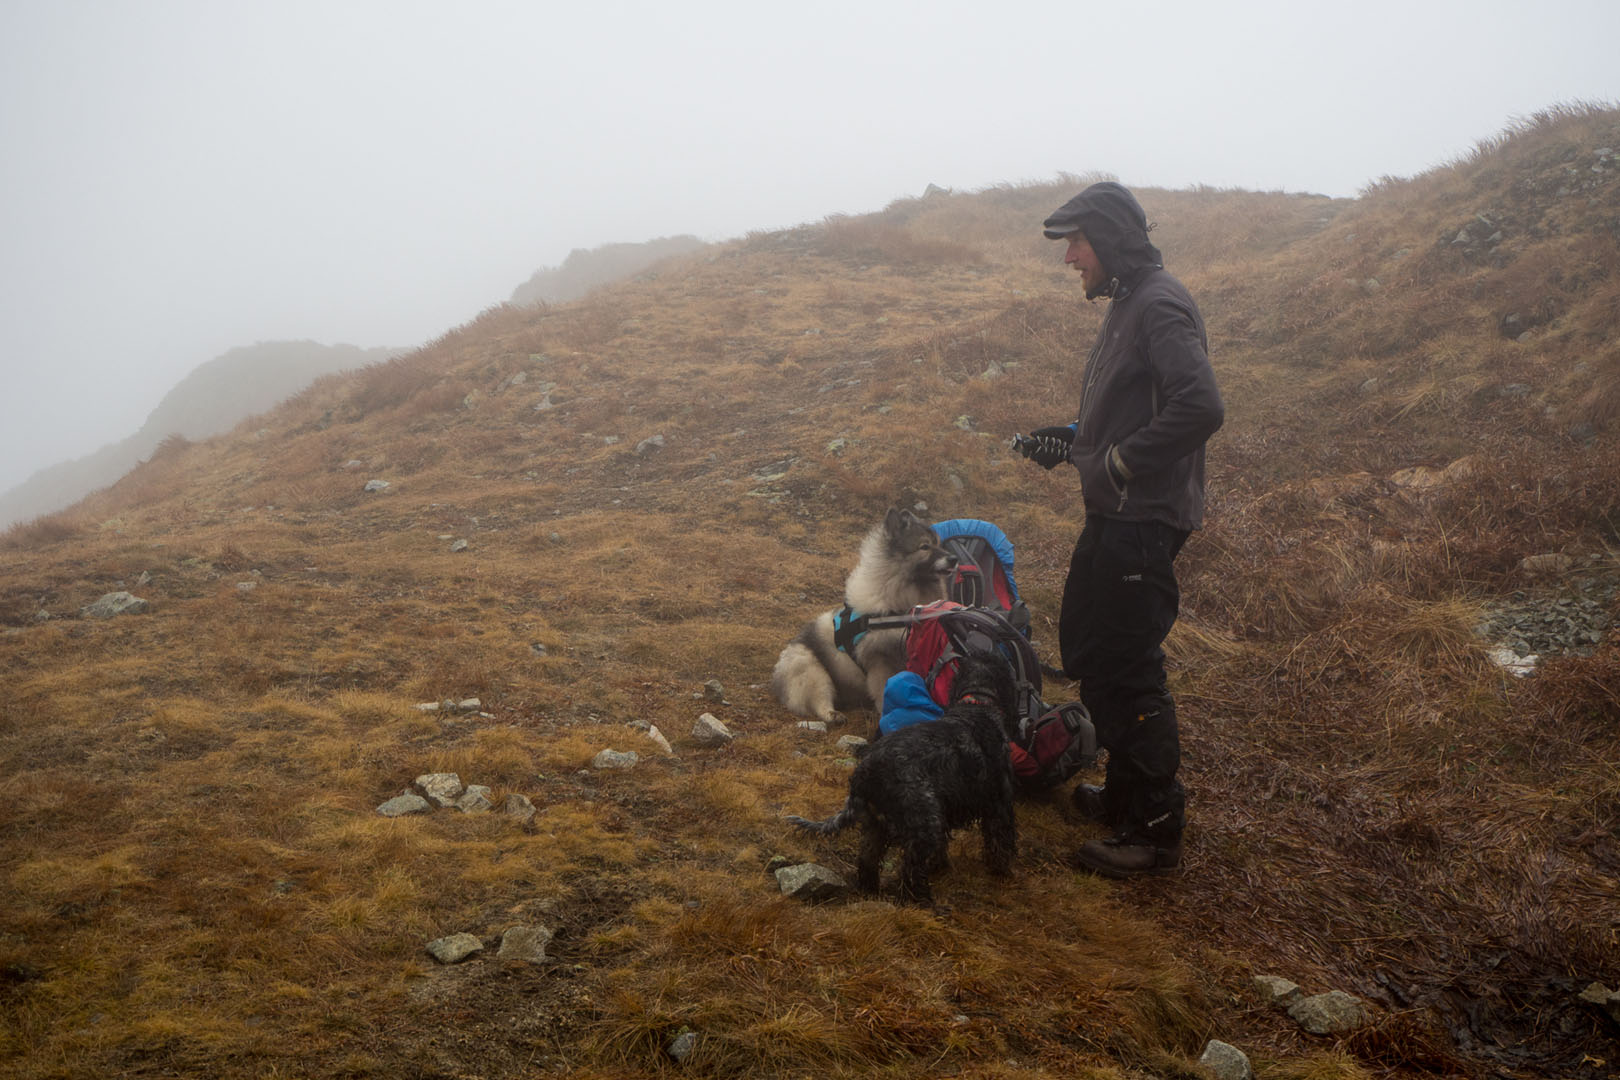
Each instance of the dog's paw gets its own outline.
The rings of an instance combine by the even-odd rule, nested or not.
[[[848,718],[841,712],[833,710],[824,717],[824,721],[829,728],[842,727],[848,723]]]

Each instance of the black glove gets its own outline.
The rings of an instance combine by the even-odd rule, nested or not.
[[[1052,426],[1037,429],[1019,440],[1019,450],[1024,457],[1049,470],[1062,463],[1068,461],[1075,432],[1070,426]]]

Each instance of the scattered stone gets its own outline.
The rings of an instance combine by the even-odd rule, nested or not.
[[[535,925],[519,925],[508,928],[504,933],[496,955],[500,959],[536,963],[547,961],[546,946],[554,935],[546,927]]]
[[[666,738],[659,730],[656,726],[650,725],[646,732],[647,737],[666,755],[673,756],[673,750],[671,745]]]
[[[689,1028],[683,1027],[677,1035],[667,1044],[666,1051],[670,1057],[678,1063],[684,1064],[694,1051],[698,1036],[696,1032]]]
[[[458,963],[483,950],[484,946],[478,937],[468,933],[458,933],[429,942],[426,951],[442,964],[451,964]]]
[[[1490,661],[1514,677],[1522,678],[1534,673],[1541,659],[1538,654],[1520,655],[1514,649],[1507,647],[1496,647],[1486,651]]]
[[[116,591],[104,595],[94,602],[81,608],[81,615],[90,618],[112,618],[120,615],[145,613],[150,607],[149,601],[124,591]]]
[[[537,810],[528,797],[517,793],[508,793],[503,806],[504,815],[515,818],[522,824],[528,824],[537,815]]]
[[[1288,1008],[1288,1015],[1306,1031],[1316,1035],[1343,1034],[1364,1026],[1371,1017],[1365,1002],[1342,991],[1335,990],[1299,999]]]
[[[662,449],[665,445],[665,437],[659,433],[643,440],[636,445],[635,450],[636,455],[644,455]]]
[[[1252,1080],[1254,1074],[1248,1058],[1241,1050],[1227,1043],[1213,1039],[1208,1042],[1199,1060],[1199,1064],[1206,1067],[1217,1080]]]
[[[457,539],[451,545],[449,549],[450,553],[458,553],[467,550],[470,546],[468,541],[464,539]]]
[[[844,735],[839,738],[835,745],[837,749],[852,753],[868,745],[868,741],[861,737],[850,735]]]
[[[374,479],[366,482],[364,486],[364,491],[369,492],[378,492],[385,491],[391,486],[389,482],[378,479]]]
[[[240,581],[235,586],[238,591],[244,593],[253,591],[257,587],[258,581]]]
[[[466,712],[474,712],[479,711],[482,707],[481,699],[477,698],[468,698],[455,702],[455,706],[459,711]]]
[[[710,679],[703,684],[703,693],[708,700],[726,705],[724,686],[716,679]]]
[[[592,759],[592,766],[598,770],[609,769],[627,769],[637,765],[640,756],[634,751],[620,752],[610,749],[603,749]]]
[[[1573,559],[1564,553],[1544,553],[1525,557],[1521,560],[1520,568],[1529,574],[1564,573],[1573,566]]]
[[[778,870],[794,865],[794,861],[786,856],[780,855],[773,855],[766,865],[766,872],[773,877]]]
[[[848,445],[848,440],[841,437],[830,440],[826,445],[826,452],[831,455],[836,456],[841,455]]]
[[[1578,1000],[1584,1003],[1596,1006],[1606,1011],[1609,1017],[1620,1024],[1620,991],[1611,990],[1602,983],[1592,982],[1578,996]]]
[[[395,817],[430,812],[433,805],[417,794],[406,792],[377,806],[377,812],[387,817]]]
[[[481,785],[469,785],[461,796],[455,802],[456,807],[464,812],[473,813],[487,812],[493,809],[494,804],[489,797],[492,793],[489,787]]]
[[[341,468],[345,470],[351,470],[364,467],[364,462],[357,459],[351,459],[343,463]]]
[[[820,733],[825,734],[828,730],[827,722],[819,721],[799,721],[796,726],[800,730],[807,733]]]
[[[419,775],[414,782],[414,787],[430,802],[439,807],[449,807],[454,805],[465,789],[457,773],[435,773]]]
[[[734,736],[724,724],[711,714],[706,712],[699,717],[694,726],[691,736],[700,744],[712,746],[725,744],[733,740]]]
[[[782,895],[809,902],[820,902],[840,897],[848,893],[849,887],[843,878],[834,871],[814,863],[806,863],[779,868],[774,875]]]
[[[1301,999],[1303,994],[1299,986],[1292,981],[1276,976],[1260,975],[1253,978],[1253,984],[1267,1004],[1287,1006]]]

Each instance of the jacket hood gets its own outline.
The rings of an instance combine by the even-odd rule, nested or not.
[[[1091,185],[1054,212],[1043,224],[1045,235],[1056,240],[1078,230],[1082,232],[1113,281],[1087,293],[1088,300],[1102,294],[1120,299],[1149,272],[1162,266],[1162,254],[1148,239],[1149,226],[1143,209],[1131,192],[1116,182],[1108,181]]]

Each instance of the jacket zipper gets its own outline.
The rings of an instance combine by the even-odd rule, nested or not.
[[[1117,301],[1110,301],[1108,309],[1105,314],[1105,319],[1097,340],[1088,356],[1086,368],[1087,376],[1082,389],[1083,398],[1081,415],[1078,427],[1078,435],[1085,435],[1087,428],[1087,421],[1093,410],[1094,404],[1092,390],[1101,373],[1096,362],[1101,354],[1108,339],[1107,335],[1114,313]]]

